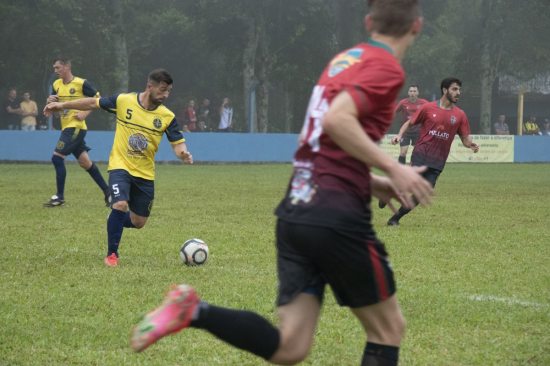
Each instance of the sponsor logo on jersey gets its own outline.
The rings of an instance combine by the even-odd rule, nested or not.
[[[449,133],[441,131],[434,130],[430,130],[428,134],[437,138],[446,140],[449,139],[450,135]]]
[[[311,170],[307,169],[302,169],[298,168],[300,169],[296,169],[291,183],[291,188],[289,193],[289,197],[293,205],[297,205],[301,201],[307,203],[311,201],[316,192],[316,188],[312,180],[312,174]]]
[[[341,53],[334,58],[331,62],[328,72],[328,77],[333,77],[355,64],[359,62],[363,51],[362,49],[357,48],[355,49],[351,49]]]
[[[131,150],[130,153],[133,154],[140,154],[145,150],[147,149],[148,143],[147,139],[143,134],[139,133],[133,133],[129,138],[129,145]]]

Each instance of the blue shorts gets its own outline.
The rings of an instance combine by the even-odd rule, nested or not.
[[[72,153],[76,159],[84,152],[91,150],[86,144],[84,139],[88,130],[84,130],[75,128],[65,128],[61,133],[61,135],[57,143],[55,148],[55,152],[64,156],[67,156]]]
[[[154,181],[132,176],[125,170],[119,169],[109,171],[109,187],[112,199],[112,204],[121,201],[127,201],[131,211],[140,216],[149,217],[153,205],[154,197]]]

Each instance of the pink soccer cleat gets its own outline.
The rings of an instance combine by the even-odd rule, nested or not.
[[[188,285],[183,284],[175,286],[173,286],[166,296],[162,304],[157,308],[145,316],[143,320],[133,329],[131,339],[131,346],[137,353],[142,351],[160,339],[166,336],[179,331],[189,326],[191,322],[193,313],[200,300],[194,289]]]

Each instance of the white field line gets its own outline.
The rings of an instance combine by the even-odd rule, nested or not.
[[[472,295],[468,296],[468,300],[483,302],[496,302],[501,303],[512,306],[534,307],[539,308],[546,308],[550,306],[549,304],[533,302],[521,300],[513,297],[501,297],[490,295]]]

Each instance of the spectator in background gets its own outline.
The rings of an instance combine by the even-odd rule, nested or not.
[[[506,120],[506,115],[502,114],[498,116],[498,121],[494,123],[494,131],[496,135],[508,135],[510,134],[509,129],[509,127],[505,120]]]
[[[545,117],[544,122],[542,134],[545,136],[550,136],[550,119]]]
[[[197,130],[197,117],[195,107],[195,102],[194,100],[190,100],[186,108],[184,115],[184,126],[188,127],[186,132],[191,131],[189,132],[193,132]],[[184,127],[184,131],[186,130],[185,127]]]
[[[36,102],[30,98],[32,97],[28,91],[23,94],[23,100],[20,104],[20,108],[21,112],[20,113],[22,117],[21,122],[21,129],[25,131],[34,131],[36,130],[38,110]]]
[[[231,132],[233,123],[233,108],[230,99],[226,96],[223,101],[219,111],[220,117],[218,128],[218,132]]]
[[[204,98],[201,105],[198,110],[198,115],[197,117],[198,121],[198,125],[197,127],[199,132],[205,132],[209,131],[211,127],[210,110],[210,100],[206,98]]]
[[[3,129],[16,130],[20,129],[20,113],[21,115],[20,103],[17,97],[17,89],[13,87],[8,90],[8,94],[3,104],[2,113],[3,125]]]
[[[536,121],[536,117],[535,116],[531,116],[524,124],[524,129],[523,134],[526,135],[542,135],[542,133]]]

